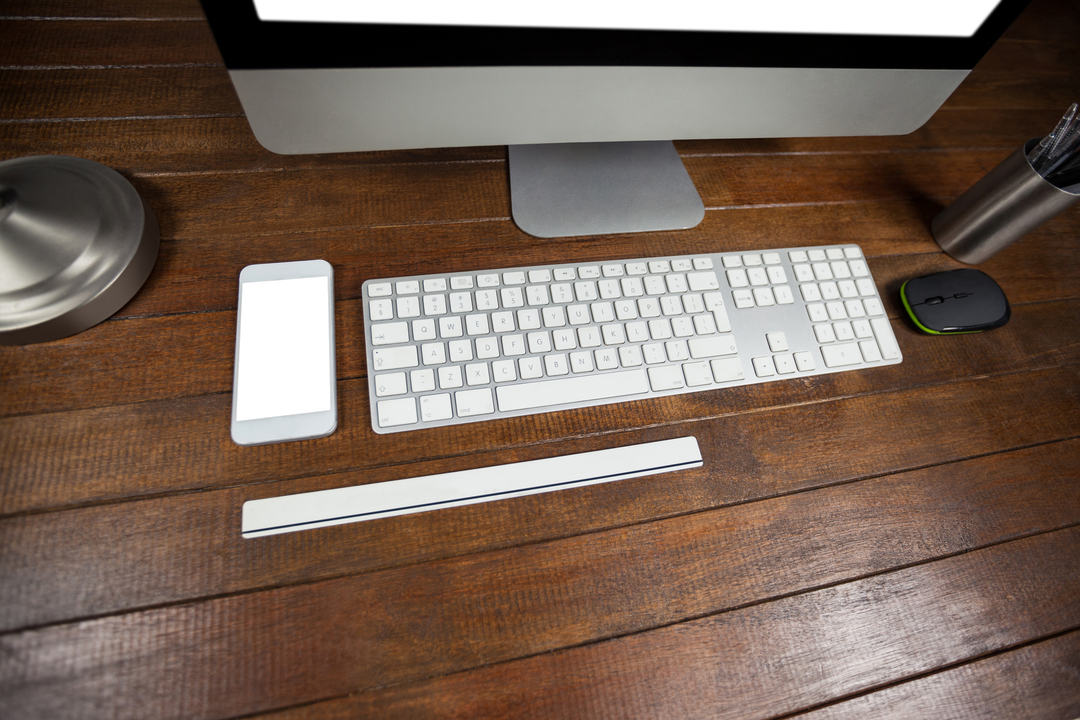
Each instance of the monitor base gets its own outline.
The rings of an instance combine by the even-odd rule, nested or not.
[[[509,146],[509,165],[513,219],[520,229],[533,236],[548,238],[687,229],[695,226],[704,218],[704,206],[672,142],[644,142],[578,143]]]

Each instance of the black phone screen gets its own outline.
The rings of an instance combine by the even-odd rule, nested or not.
[[[327,329],[326,324],[327,310],[326,279],[320,279],[265,283],[244,283],[242,299],[240,349],[240,419],[253,418],[329,408]]]

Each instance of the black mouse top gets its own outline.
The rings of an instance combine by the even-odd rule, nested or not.
[[[915,278],[904,283],[900,291],[902,302],[910,317],[920,330],[932,334],[946,334],[982,331],[1002,326],[1009,320],[1011,312],[1007,299],[997,283],[983,272],[973,269],[958,269]]]

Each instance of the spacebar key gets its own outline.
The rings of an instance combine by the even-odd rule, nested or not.
[[[649,388],[644,369],[624,372],[587,375],[516,385],[501,386],[496,388],[500,412],[504,412],[575,403],[580,403],[617,397],[647,393]]]

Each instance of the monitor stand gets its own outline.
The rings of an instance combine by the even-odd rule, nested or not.
[[[509,146],[509,167],[513,219],[520,229],[531,235],[546,238],[685,229],[696,226],[704,217],[704,206],[672,142],[644,142],[578,143]]]

